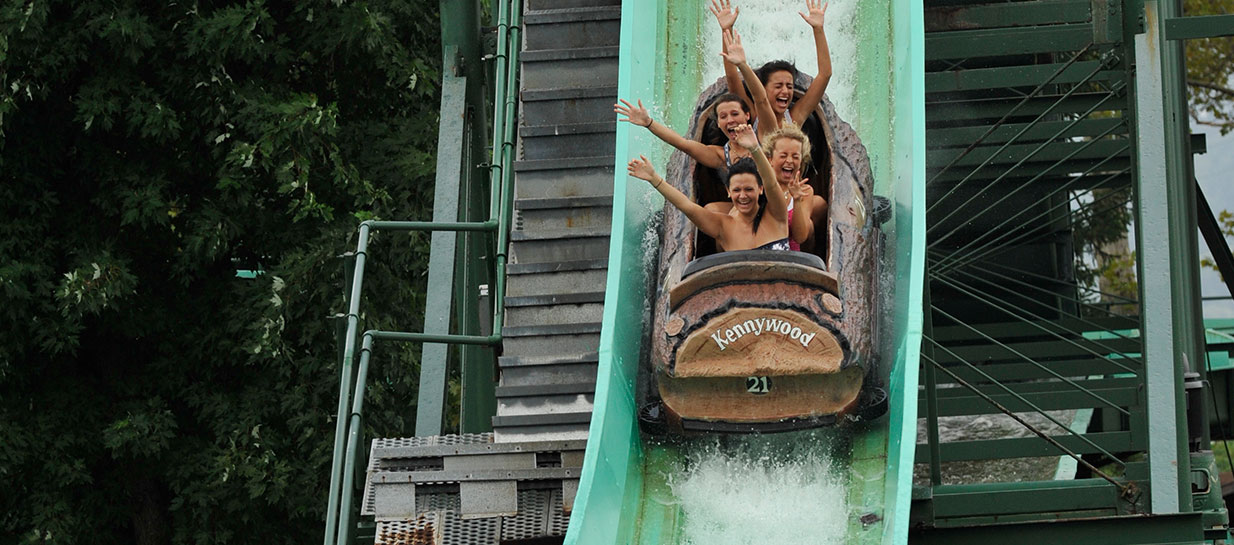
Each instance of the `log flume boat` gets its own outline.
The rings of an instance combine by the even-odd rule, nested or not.
[[[643,429],[651,433],[714,432],[777,432],[876,418],[886,412],[886,395],[872,370],[876,363],[881,316],[879,288],[884,238],[880,226],[890,212],[887,199],[873,197],[873,182],[867,150],[849,124],[841,119],[826,97],[802,127],[811,139],[814,152],[802,175],[829,204],[825,219],[816,226],[815,252],[756,250],[716,252],[714,240],[697,230],[681,211],[666,203],[664,211],[655,298],[651,311],[650,354],[653,389],[640,414]],[[666,180],[701,204],[728,200],[720,174],[678,151],[671,156]],[[714,100],[727,90],[722,80],[704,90],[695,106],[689,134],[706,144],[723,145],[725,138],[714,123]],[[800,75],[796,87],[806,89],[810,76]]]

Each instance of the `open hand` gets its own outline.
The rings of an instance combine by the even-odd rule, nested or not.
[[[799,12],[799,15],[810,25],[815,28],[821,29],[824,24],[824,18],[827,7],[827,2],[822,2],[820,7],[821,0],[807,0],[807,13]]]
[[[719,25],[722,30],[732,29],[739,14],[739,8],[732,8],[730,0],[712,0],[709,10],[716,18]]]
[[[746,149],[752,151],[759,147],[757,137],[750,125],[746,124],[742,124],[734,128],[735,138],[736,143]]]
[[[627,117],[623,119],[619,119],[619,121],[629,122],[642,127],[649,127],[652,121],[652,119],[647,109],[642,106],[641,99],[637,101],[637,106],[633,106],[627,101],[623,99],[619,99],[621,104],[614,104],[614,112]]]
[[[631,159],[628,164],[628,175],[654,183],[659,178],[652,166],[645,156],[640,155],[640,158]]]
[[[724,44],[727,51],[719,53],[726,61],[734,65],[739,65],[746,62],[746,57],[739,33],[732,29],[724,30]]]
[[[788,191],[793,200],[807,198],[813,194],[813,188],[809,184],[807,179],[802,179],[800,170],[795,175],[793,180],[788,185]]]

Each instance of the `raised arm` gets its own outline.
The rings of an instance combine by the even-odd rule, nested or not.
[[[683,212],[702,232],[714,238],[719,238],[723,228],[723,214],[705,209],[696,203],[658,175],[644,155],[629,161],[628,166],[629,175],[649,182],[653,188],[660,192],[668,201]]]
[[[627,117],[618,120],[647,128],[653,134],[663,141],[684,152],[700,163],[710,168],[717,169],[725,166],[722,156],[710,147],[700,142],[685,138],[661,123],[656,123],[641,103],[641,99],[637,101],[637,106],[632,105],[624,99],[619,99],[621,104],[614,104],[614,112]]]
[[[726,50],[720,54],[725,58],[726,62],[735,65],[742,75],[749,90],[754,108],[758,118],[763,120],[759,125],[759,137],[766,135],[778,128],[780,122],[772,109],[765,90],[760,80],[746,62],[746,58],[740,35],[734,30],[725,33],[725,40]]]
[[[712,0],[709,9],[716,18],[722,34],[722,51],[727,52],[728,48],[724,41],[724,35],[733,28],[739,13],[739,8],[732,8],[730,0]],[[725,61],[723,65],[726,83],[730,92],[742,98],[750,106],[752,101],[742,85],[742,79],[737,67]]]
[[[789,226],[789,233],[792,240],[800,245],[813,245],[808,242],[814,237],[814,227],[812,219],[813,199],[813,191],[807,180],[801,179],[799,170],[787,189],[794,203],[794,213]]]
[[[764,191],[767,201],[765,213],[781,222],[787,222],[787,202],[784,195],[785,188],[780,185],[770,163],[762,151],[750,125],[743,125],[736,128],[736,142],[749,151],[757,166],[760,177],[763,181]]]
[[[832,66],[827,42],[824,30],[824,17],[827,6],[826,2],[819,6],[821,0],[807,0],[807,13],[798,13],[812,28],[816,49],[818,73],[811,84],[804,93],[802,98],[793,105],[790,115],[793,120],[804,121],[821,101],[832,74]]]

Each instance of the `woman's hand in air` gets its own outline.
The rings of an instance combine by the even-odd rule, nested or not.
[[[734,65],[740,65],[746,62],[746,55],[742,44],[740,34],[735,30],[729,29],[724,31],[724,43],[726,51],[719,53],[727,62]]]
[[[827,8],[827,2],[821,2],[821,0],[807,0],[807,13],[799,12],[799,15],[811,26],[819,29],[823,28],[825,12]]]
[[[637,101],[637,106],[633,106],[627,101],[623,99],[619,99],[621,104],[614,104],[614,112],[627,117],[623,119],[619,119],[619,121],[629,122],[639,126],[649,128],[652,122],[652,119],[647,109],[642,106],[641,99]]]
[[[734,128],[736,143],[746,149],[752,152],[759,147],[757,136],[754,132],[752,127],[747,124],[742,124]]]
[[[739,14],[739,8],[732,8],[730,0],[712,0],[709,10],[716,18],[719,25],[722,30],[732,29]]]
[[[813,195],[813,188],[809,184],[807,179],[802,179],[800,171],[795,174],[793,181],[788,184],[787,189],[791,197],[795,200],[806,199]]]
[[[650,182],[657,187],[661,182],[654,168],[650,163],[645,156],[640,155],[640,157],[631,159],[628,164],[628,175]]]

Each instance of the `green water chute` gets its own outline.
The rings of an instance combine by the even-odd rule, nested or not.
[[[836,0],[857,3],[844,38],[859,41],[851,59],[833,57],[837,75],[854,85],[849,104],[836,104],[867,145],[876,182],[875,192],[892,200],[894,217],[883,227],[888,237],[888,264],[894,274],[888,321],[880,369],[890,397],[890,414],[877,422],[857,428],[850,439],[851,454],[835,463],[864,478],[850,478],[846,493],[850,513],[846,542],[906,544],[917,414],[918,360],[921,338],[924,255],[924,185],[925,153],[923,5],[918,0]],[[646,185],[627,183],[624,162],[642,152],[662,166],[670,150],[643,129],[619,122],[617,130],[612,234],[594,410],[585,461],[565,543],[578,545],[680,543],[681,514],[664,482],[664,473],[682,466],[678,449],[642,442],[637,425],[636,391],[646,291],[655,264],[648,265],[650,221],[664,201]],[[628,0],[622,3],[621,52],[618,97],[639,97],[659,106],[658,115],[667,125],[683,131],[699,91],[712,81],[703,81],[703,56],[716,53],[700,49],[701,33],[716,31],[702,4],[656,0]],[[785,10],[795,20],[795,6]]]

